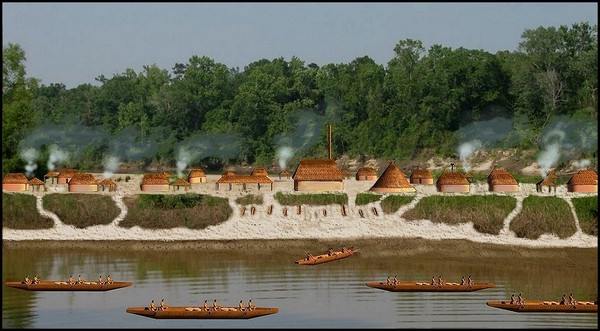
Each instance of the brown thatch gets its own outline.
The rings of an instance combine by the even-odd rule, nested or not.
[[[116,186],[116,183],[114,181],[109,178],[106,178],[102,180],[98,183],[98,185],[110,187],[111,186]]]
[[[29,184],[29,181],[25,175],[26,174],[20,173],[7,173],[3,178],[3,184]]]
[[[251,171],[251,175],[256,176],[268,176],[268,173],[266,169],[262,167],[258,167],[260,168],[254,168],[252,172]]]
[[[194,168],[196,169],[191,169],[188,175],[188,179],[191,178],[206,177],[205,171],[203,169],[199,168]]]
[[[490,173],[488,176],[488,183],[491,185],[518,185],[518,183],[514,177],[507,171],[503,168],[494,168]]]
[[[223,174],[223,176],[231,176],[236,175],[236,172],[233,170],[225,170]]]
[[[95,177],[91,174],[87,173],[75,173],[69,182],[69,185],[96,185],[99,183],[98,182]]]
[[[58,177],[60,173],[57,171],[50,171],[43,177],[48,178],[54,178]]]
[[[29,181],[30,186],[31,185],[35,185],[37,186],[46,184],[43,181],[35,177],[33,178]]]
[[[388,166],[374,184],[371,188],[371,190],[379,188],[380,189],[405,189],[414,188],[410,184],[406,178],[405,174],[393,163],[395,162],[390,162]]]
[[[555,172],[555,170],[549,171],[551,172],[547,174],[547,176],[535,184],[538,186],[556,186],[555,182],[558,178]]]
[[[595,171],[591,169],[586,169],[582,170],[579,170],[576,174],[571,177],[568,183],[568,185],[597,185],[598,183],[598,177],[596,171]]]
[[[440,176],[437,181],[436,185],[469,185],[470,183],[467,178],[463,173],[455,172],[454,171],[450,172],[444,171]]]
[[[224,175],[216,181],[217,184],[270,184],[274,182],[269,178],[264,176],[244,175]]]
[[[191,186],[191,184],[189,182],[182,178],[177,178],[174,182],[169,185],[174,186]]]
[[[296,169],[293,175],[294,180],[305,181],[344,181],[344,175],[340,169],[337,166],[334,160],[324,159],[326,160],[302,160]]]
[[[285,169],[283,170],[279,173],[280,178],[281,177],[288,177],[288,179],[291,175],[289,171]]]
[[[78,171],[74,169],[62,169],[58,170],[59,173],[58,178],[72,178]]]
[[[413,169],[413,170],[410,177],[412,179],[410,180],[417,179],[433,179],[433,177],[432,173],[429,169],[425,169],[417,167],[418,168]]]
[[[142,185],[167,185],[169,184],[169,180],[167,175],[163,172],[158,172],[160,173],[148,173],[144,174],[142,181]]]
[[[376,177],[378,175],[376,170],[374,168],[368,167],[363,167],[357,170],[356,176],[357,178],[361,176],[374,176]]]

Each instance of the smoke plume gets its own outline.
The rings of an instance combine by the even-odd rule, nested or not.
[[[456,134],[460,142],[458,149],[458,153],[464,169],[467,171],[471,171],[470,157],[477,151],[486,148],[491,148],[498,147],[502,141],[506,138],[512,129],[513,125],[513,119],[502,117],[495,117],[491,119],[473,122],[459,129]],[[500,110],[494,110],[497,112]]]
[[[582,169],[587,168],[591,165],[591,161],[588,159],[580,159],[582,160],[577,160],[573,162],[573,166],[577,169]]]
[[[460,144],[458,148],[459,157],[462,162],[463,167],[465,171],[469,172],[471,169],[469,161],[470,156],[476,151],[480,149],[482,146],[481,140],[475,139],[470,141]]]
[[[118,169],[120,164],[119,159],[118,157],[113,156],[109,155],[104,158],[103,162],[104,170],[103,177],[106,178],[110,178]]]
[[[37,163],[35,162],[37,159],[39,154],[37,150],[34,148],[28,148],[21,151],[20,155],[23,160],[27,162],[27,164],[25,167],[26,172],[28,177],[32,175],[33,173],[37,168]]]
[[[291,157],[292,157],[294,152],[292,148],[290,147],[285,146],[277,149],[277,157],[280,169],[282,170],[287,169],[287,163]]]
[[[237,157],[241,149],[241,138],[236,134],[230,134],[220,133],[218,134],[204,133],[193,135],[187,138],[180,143],[177,149],[177,168],[178,176],[182,176],[184,171],[192,163],[203,158],[212,157],[225,161]]]
[[[57,165],[65,162],[69,160],[69,153],[60,149],[56,144],[52,144],[49,148],[49,157],[47,162],[47,166],[48,170],[52,171],[55,170]]]
[[[275,137],[276,155],[279,165],[282,170],[287,168],[289,160],[296,154],[306,152],[306,150],[318,143],[320,139],[320,133],[326,121],[327,116],[332,117],[334,115],[319,115],[312,111],[306,110],[301,110],[290,113],[287,118],[288,126],[291,128],[288,133],[284,133],[280,134]]]

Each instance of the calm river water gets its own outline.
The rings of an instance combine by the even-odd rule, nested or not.
[[[87,279],[96,279],[100,273],[110,272],[115,280],[133,281],[135,286],[108,292],[30,292],[4,287],[2,293],[2,327],[38,328],[103,327],[139,328],[150,327],[253,327],[329,327],[340,328],[385,327],[450,328],[454,327],[485,328],[597,327],[598,319],[596,314],[521,314],[492,308],[485,305],[486,300],[503,299],[521,291],[526,299],[559,299],[562,294],[572,291],[578,300],[595,300],[597,295],[597,249],[534,249],[476,244],[463,241],[432,241],[416,239],[396,239],[392,240],[365,240],[349,242],[298,241],[259,241],[163,243],[45,243],[41,242],[15,243],[3,242],[3,281],[21,279],[27,274],[38,273],[42,279],[66,279],[70,273],[80,274]],[[250,298],[259,306],[280,307],[280,313],[250,320],[155,320],[125,313],[126,306],[147,305],[152,298],[158,303],[163,296],[169,305],[188,306],[216,298],[221,304],[236,305],[242,297],[245,301]],[[448,281],[459,281],[461,275],[472,275],[475,281],[489,281],[497,284],[497,288],[468,293],[393,293],[366,287],[365,282],[397,275],[400,280],[428,280],[439,273]],[[316,266],[299,266],[292,262],[308,251],[315,253],[344,244],[353,245],[361,249],[359,254],[344,260]]]

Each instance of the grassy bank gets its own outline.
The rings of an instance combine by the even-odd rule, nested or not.
[[[182,195],[141,195],[125,198],[124,201],[128,208],[128,213],[125,219],[118,224],[121,226],[127,228],[138,226],[149,229],[166,229],[178,227],[184,227],[192,229],[203,229],[211,225],[219,224],[225,221],[232,215],[232,210],[227,199],[205,195],[189,193]]]
[[[414,198],[413,196],[390,195],[383,199],[381,203],[382,210],[387,214],[391,214],[396,212],[402,206],[410,203]]]
[[[84,228],[95,225],[105,225],[110,223],[119,215],[120,210],[112,199],[108,196],[93,194],[81,194],[72,193],[68,194],[51,194],[43,196],[43,202],[44,208],[54,213],[60,218],[63,223],[74,226],[78,228]]]
[[[288,194],[277,192],[274,197],[281,205],[319,205],[342,204],[347,204],[348,200],[347,194],[343,193],[333,193],[311,194]]]
[[[262,195],[254,195],[250,194],[245,196],[237,198],[235,202],[240,205],[262,205],[263,203],[263,199]]]
[[[13,193],[2,193],[2,219],[3,227],[13,229],[46,229],[54,227],[54,222],[49,218],[44,217],[37,212],[36,203],[36,198],[32,195]]]
[[[435,222],[450,224],[456,224],[472,222],[474,227],[478,232],[490,234],[498,234],[502,228],[504,219],[516,206],[516,199],[512,197],[507,196],[485,195],[487,196],[458,196],[454,197],[438,196],[425,197],[419,201],[415,208],[404,213],[403,217],[410,220],[425,219]]]
[[[377,194],[367,193],[360,193],[356,195],[355,204],[358,205],[365,205],[374,202],[378,201],[381,199],[381,195]]]
[[[596,236],[598,235],[598,199],[596,195],[591,197],[572,198],[572,201],[576,211],[579,222],[581,228],[584,233]]]
[[[576,225],[569,206],[565,200],[555,197],[547,197],[529,196],[523,200],[523,208],[520,214],[515,217],[510,225],[510,230],[516,233],[517,237],[532,239],[538,239],[541,235],[546,233],[556,235],[560,238],[566,238],[572,235],[576,232]]]

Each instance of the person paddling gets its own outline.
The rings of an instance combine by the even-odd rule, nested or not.
[[[82,284],[82,281],[80,273],[78,276],[78,280],[77,280],[76,284]]]
[[[205,300],[204,303],[203,307],[205,311],[208,311],[208,307],[207,300]]]
[[[113,282],[110,274],[108,274],[106,281],[107,284],[112,284]]]
[[[74,275],[70,275],[68,280],[68,284],[71,285],[73,285],[75,282],[73,276]]]
[[[105,284],[104,283],[102,275],[102,273],[99,277],[98,283],[101,285]]]
[[[466,285],[465,282],[465,278],[466,277],[462,276],[460,285],[462,286]]]
[[[438,286],[441,287],[442,287],[444,283],[443,284],[443,280],[440,274],[438,277]]]
[[[160,306],[160,310],[165,311],[163,310],[167,310],[167,306],[165,302],[165,301],[164,297],[161,301]]]
[[[152,300],[150,304],[149,309],[152,311],[156,311],[157,309],[156,305],[155,304],[154,300]]]
[[[473,281],[471,277],[471,275],[469,275],[468,278],[468,285],[470,288],[473,284]]]
[[[249,311],[250,310],[254,310],[255,307],[252,301],[252,299],[249,299],[248,304]]]
[[[432,276],[431,285],[432,286],[436,286],[436,283],[435,276]]]
[[[394,286],[398,284],[398,282],[397,275],[395,275],[393,280],[393,284]]]
[[[522,293],[519,293],[517,301],[517,304],[521,306],[524,306],[525,303],[523,298],[521,294]]]
[[[574,298],[572,293],[570,293],[569,298],[569,304],[574,306],[575,305],[577,304],[576,300]]]
[[[213,305],[213,309],[216,311],[219,307],[217,303],[217,299],[214,299]]]
[[[25,277],[24,283],[27,285],[28,285],[32,282],[31,281],[28,275]]]
[[[243,304],[243,300],[240,300],[239,305],[239,310],[242,311],[244,310]]]
[[[566,296],[567,295],[563,294],[559,304],[561,305],[565,305],[566,303]]]
[[[35,275],[33,280],[33,284],[39,284],[39,279],[37,275]]]
[[[515,304],[515,297],[514,292],[511,296],[510,304],[512,305]]]

